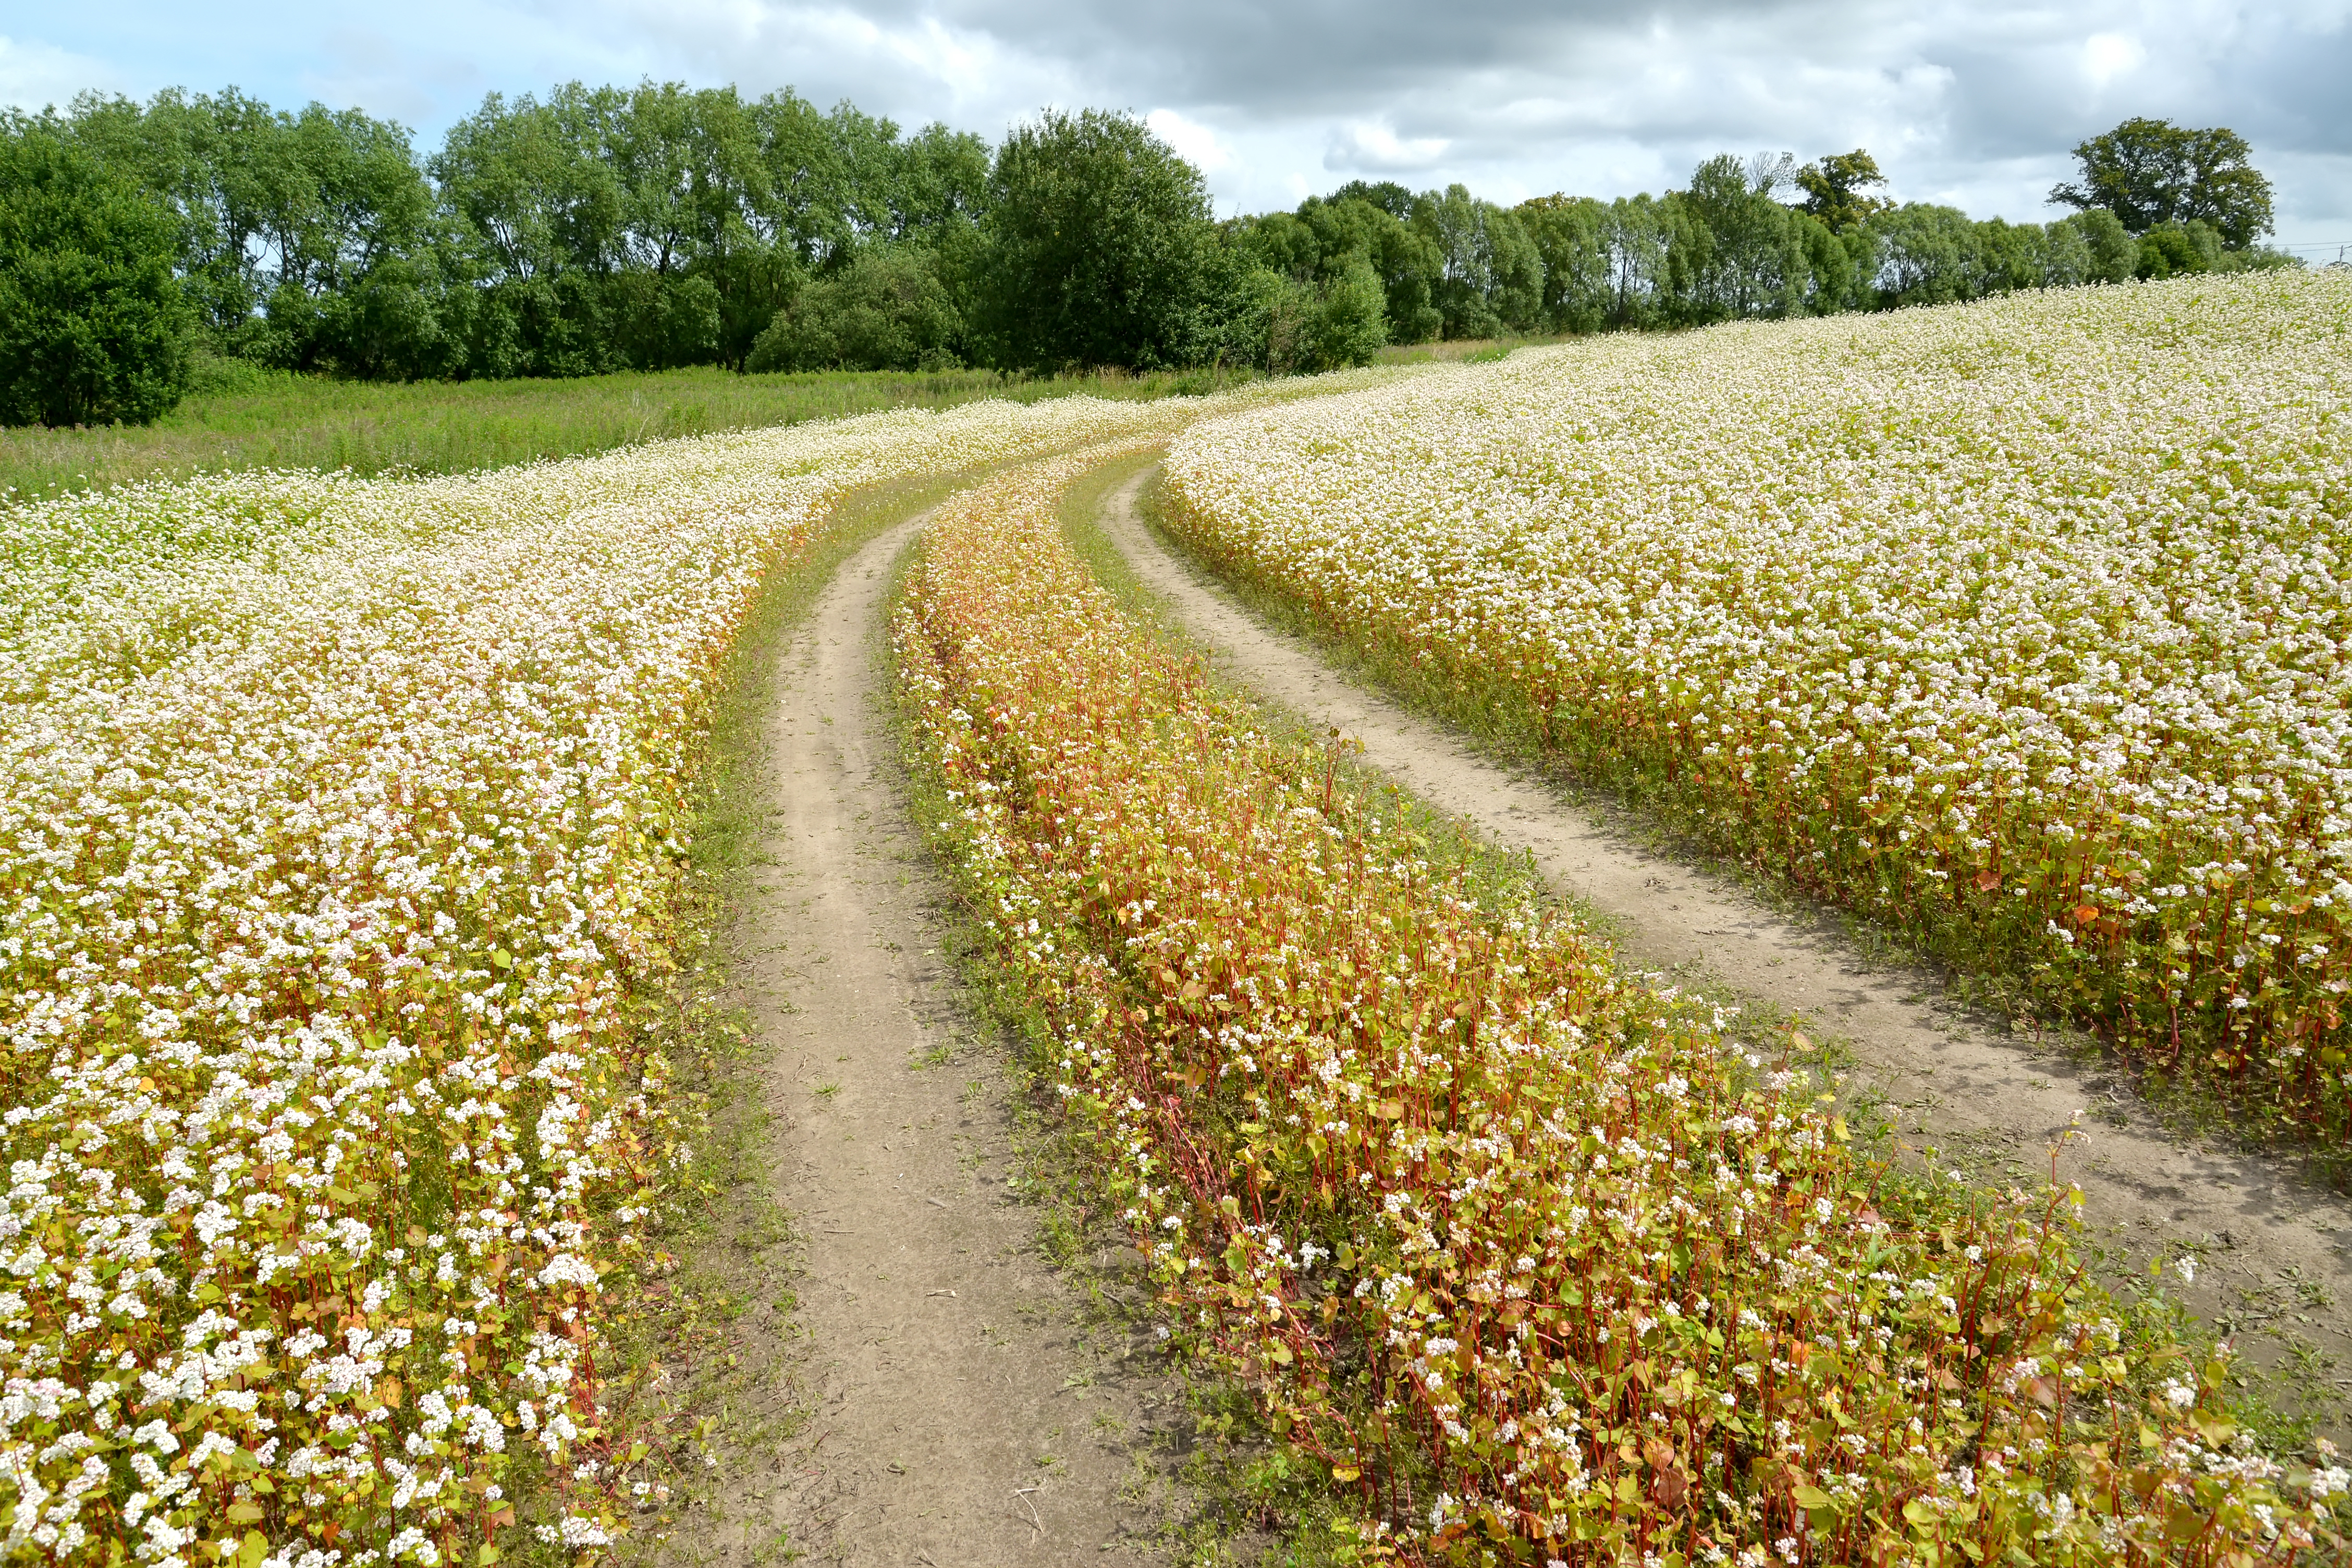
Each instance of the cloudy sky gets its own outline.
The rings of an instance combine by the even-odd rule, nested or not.
[[[935,119],[991,136],[1042,105],[1123,107],[1143,114],[1205,172],[1222,214],[1284,206],[1353,177],[1395,178],[1419,188],[1457,181],[1503,202],[1557,190],[1607,196],[1679,184],[1706,154],[1789,149],[1803,159],[1862,145],[1875,153],[1901,198],[1953,203],[1980,216],[2049,218],[2042,195],[2072,168],[2068,147],[2132,114],[2231,126],[2248,137],[2278,190],[2281,240],[2312,247],[2352,239],[2352,0],[1672,0],[1640,7],[1573,0],[436,0],[320,6],[315,0],[115,0],[92,6],[0,0],[0,100],[33,108],[90,89],[143,96],[170,84],[205,90],[233,84],[283,108],[313,99],[403,120],[428,144],[490,89],[525,92],[567,79],[628,83],[647,76],[761,91],[788,84],[824,104],[844,97],[910,125]]]

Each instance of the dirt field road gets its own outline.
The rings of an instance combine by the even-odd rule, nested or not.
[[[2050,1145],[2079,1109],[2088,1140],[2062,1157],[2059,1174],[2081,1184],[2092,1225],[2137,1256],[2187,1245],[2203,1265],[2184,1296],[2201,1315],[2241,1335],[2248,1352],[2286,1370],[2329,1429],[2342,1436],[2352,1400],[2352,1205],[2298,1178],[2290,1163],[2175,1141],[2137,1105],[2121,1077],[1972,1025],[1943,1001],[1939,982],[1920,971],[1871,964],[1829,921],[1800,926],[1717,878],[1643,848],[1536,781],[1485,761],[1456,737],[1338,675],[1306,645],[1270,630],[1160,542],[1136,507],[1147,474],[1112,494],[1099,521],[1139,574],[1213,652],[1218,668],[1317,725],[1333,725],[1363,742],[1367,761],[1438,807],[1472,820],[1500,844],[1529,849],[1552,884],[1613,918],[1626,934],[1625,956],[1640,967],[1716,983],[1768,1002],[1850,1045],[1866,1079],[1899,1107],[1907,1141],[1934,1144],[1987,1182],[2047,1178]]]
[[[898,525],[855,556],[824,593],[781,661],[770,725],[776,807],[761,888],[746,915],[751,991],[766,1073],[776,1197],[806,1233],[799,1318],[798,1404],[814,1416],[780,1452],[751,1456],[712,1510],[683,1521],[672,1538],[692,1562],[773,1562],[780,1548],[823,1563],[971,1565],[1121,1561],[1147,1550],[1163,1497],[1149,1429],[1173,1412],[1160,1385],[1085,1333],[1074,1287],[1040,1255],[1037,1212],[1007,1194],[1013,1152],[1006,1091],[993,1045],[958,1047],[972,1031],[940,949],[940,888],[904,804],[879,667],[881,608],[893,562],[920,521]]]

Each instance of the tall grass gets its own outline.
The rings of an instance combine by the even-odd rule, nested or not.
[[[713,367],[562,380],[384,384],[276,373],[215,360],[194,395],[153,426],[0,429],[0,501],[104,488],[122,482],[258,468],[344,468],[368,475],[394,468],[444,474],[602,451],[641,442],[727,429],[776,426],[906,405],[940,407],[992,397],[1027,403],[1083,393],[1101,397],[1146,398],[1209,391],[1248,373],[1164,373],[1135,376],[1116,371],[1042,378],[1009,377],[987,371],[742,375]]]

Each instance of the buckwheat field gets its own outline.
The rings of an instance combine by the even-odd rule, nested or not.
[[[578,1505],[534,1522],[543,1540],[594,1547],[610,1536],[598,1356],[605,1278],[644,1265],[663,1170],[682,1156],[643,1011],[668,959],[676,887],[709,689],[763,574],[797,559],[848,490],[903,475],[961,469],[1178,419],[1180,407],[1070,399],[664,443],[603,458],[418,483],[291,474],[240,476],[0,511],[0,1079],[9,1173],[0,1227],[0,1554],[77,1563],[436,1563],[512,1519],[506,1492],[520,1455]]]
[[[1166,444],[1167,521],[1202,556],[1465,711],[1522,717],[1537,742],[1795,884],[1878,917],[2281,1132],[2334,1153],[2352,1123],[2352,282],[2280,272],[1525,350],[1498,363],[1286,383],[1212,402],[992,404],[683,441],[452,479],[247,474],[0,510],[0,1556],[56,1563],[328,1568],[611,1555],[636,1452],[613,1391],[615,1300],[662,1271],[691,1129],[661,1045],[713,701],[764,580],[814,555],[856,491],[905,478],[968,475],[932,517],[888,629],[911,783],[1097,1212],[1123,1222],[1154,1286],[1160,1338],[1250,1411],[1248,1459],[1314,1562],[1712,1564],[2268,1563],[2338,1552],[2349,1475],[2326,1443],[2275,1452],[2230,1402],[2232,1357],[2155,1300],[2103,1289],[2065,1189],[1986,1191],[1886,1164],[1808,1075],[1765,1055],[1727,1014],[1628,973],[1574,920],[1212,676],[1201,656],[1097,582],[1063,532],[1085,484]]]
[[[1479,368],[1201,426],[1177,441],[1169,466],[1174,527],[1205,555],[1390,661],[1524,715],[1543,743],[1804,887],[1905,926],[1946,957],[2022,984],[2026,1007],[2085,1021],[2155,1072],[2217,1089],[2257,1123],[2338,1150],[2352,1124],[2345,988],[2352,977],[2352,279],[2332,270],[2023,294],[1971,306],[1588,342]]]
[[[1811,1078],[1738,1047],[1721,1014],[1623,974],[1575,921],[1434,858],[1411,818],[1341,777],[1332,751],[1267,732],[1264,715],[1111,599],[1063,542],[1057,510],[1079,461],[1031,465],[943,506],[894,627],[902,691],[938,803],[932,827],[1011,985],[1032,1005],[1035,1057],[1150,1268],[1174,1333],[1255,1398],[1307,1561],[1433,1563],[2288,1563],[2328,1531],[2343,1469],[2283,1465],[2233,1422],[2223,1401],[2230,1361],[2086,1280],[2072,1196],[2055,1188],[1973,1195],[1862,1157]]]

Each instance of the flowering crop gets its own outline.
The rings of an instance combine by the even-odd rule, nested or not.
[[[2352,1125],[2345,990],[2352,970],[2352,630],[2344,542],[2352,489],[2352,289],[2338,275],[2281,275],[2017,296],[1977,305],[1591,343],[1192,429],[1169,460],[1176,526],[1213,560],[1440,674],[1512,689],[1570,754],[1637,790],[1673,796],[1808,887],[1910,923],[1958,959],[2018,973],[2159,1068],[2232,1079],[2309,1134],[2340,1144]]]
[[[665,1115],[666,1068],[645,1021],[667,961],[691,781],[710,683],[765,568],[803,548],[847,489],[904,474],[955,471],[1135,429],[1169,429],[1194,406],[1066,401],[1028,408],[999,404],[659,445],[598,458],[420,483],[280,473],[149,487],[0,513],[0,1081],[9,1179],[0,1200],[0,1554],[77,1563],[436,1563],[509,1518],[515,1456],[528,1450],[585,1501],[542,1532],[575,1547],[602,1544],[597,1354],[605,1276],[645,1260],[654,1207],[680,1130]]]
[[[1055,509],[1080,458],[1028,467],[948,503],[935,521],[893,631],[917,754],[952,811],[936,826],[1006,969],[1051,1024],[1048,1068],[1181,1319],[1259,1390],[1275,1430],[1356,1503],[1353,1552],[1416,1562],[2281,1562],[2312,1541],[2312,1516],[2221,1412],[2221,1367],[2147,1331],[2083,1279],[2069,1252],[2074,1219],[2059,1193],[1966,1201],[1865,1165],[1803,1078],[1742,1056],[1712,1017],[1630,983],[1559,912],[1482,904],[1472,883],[1431,866],[1409,826],[1335,781],[1331,754],[1262,734],[1248,706],[1210,686],[1202,668],[1124,617],[1059,540]],[[2345,1477],[2322,1468],[2311,1486],[2328,1496]]]

